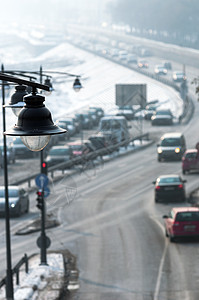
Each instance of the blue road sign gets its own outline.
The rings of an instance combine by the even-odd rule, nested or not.
[[[50,191],[49,187],[45,186],[44,189],[44,196],[45,198],[49,196],[50,192]]]
[[[44,174],[40,174],[35,178],[35,182],[38,187],[42,189],[46,187],[47,187],[49,181],[48,177]]]

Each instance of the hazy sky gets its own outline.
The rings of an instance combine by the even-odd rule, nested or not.
[[[50,23],[54,22],[58,24],[61,22],[64,22],[73,18],[75,20],[87,20],[91,22],[103,19],[107,17],[102,17],[105,13],[105,9],[106,3],[111,0],[72,0],[74,1],[61,0],[0,0],[1,5],[0,14],[1,17],[0,21],[2,25],[7,24],[8,25],[15,22],[25,23],[23,24],[32,23]]]

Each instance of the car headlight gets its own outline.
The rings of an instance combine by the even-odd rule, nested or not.
[[[175,149],[175,153],[179,153],[180,152],[180,148],[178,147],[176,148]]]
[[[11,205],[11,208],[14,208],[16,205],[16,203],[11,203],[10,207]]]
[[[161,154],[162,153],[162,149],[163,148],[159,147],[157,149],[158,154]]]

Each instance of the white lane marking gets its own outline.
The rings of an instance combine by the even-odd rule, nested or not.
[[[105,186],[103,185],[107,185],[113,182],[115,182],[119,179],[125,177],[126,177],[133,172],[137,171],[144,168],[144,167],[142,164],[141,166],[137,166],[139,167],[133,169],[133,167],[129,172],[125,172],[116,177],[109,179],[111,180],[106,180],[106,181],[101,183],[96,186],[92,187],[87,190],[81,193],[85,195],[99,188]]]
[[[168,243],[168,239],[165,238],[165,243],[163,252],[160,262],[158,273],[158,275],[155,288],[154,296],[153,300],[158,300],[159,293],[160,289],[161,280],[162,276],[162,272],[164,265],[166,255],[169,242]],[[162,230],[164,234],[164,228],[162,224],[158,221],[153,219]]]

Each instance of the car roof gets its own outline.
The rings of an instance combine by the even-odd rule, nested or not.
[[[20,187],[16,185],[9,185],[8,188],[10,190],[18,190],[22,187]],[[0,186],[0,190],[4,190],[6,188],[4,186]]]
[[[161,139],[165,138],[176,137],[181,137],[182,135],[182,133],[178,132],[173,132],[169,133],[165,133],[161,138]]]
[[[199,208],[197,207],[175,207],[171,209],[173,210],[175,214],[179,212],[195,212],[193,211],[199,212]]]
[[[66,143],[69,145],[67,146],[78,145],[84,145],[84,143],[90,143],[90,141],[89,140],[85,140],[81,141],[82,140],[77,140],[75,141]]]
[[[63,146],[55,146],[51,147],[50,151],[52,149],[68,149],[70,147],[67,145]]]
[[[123,116],[117,116],[113,115],[115,116],[106,116],[101,118],[101,120],[108,120],[112,119],[121,120],[125,120],[127,119]]]
[[[176,178],[174,177],[179,178],[180,176],[181,175],[173,174],[168,174],[166,175],[161,175],[157,178],[168,178],[173,177]]]
[[[194,153],[199,151],[196,149],[189,149],[184,152],[186,153],[193,153],[194,151]]]

